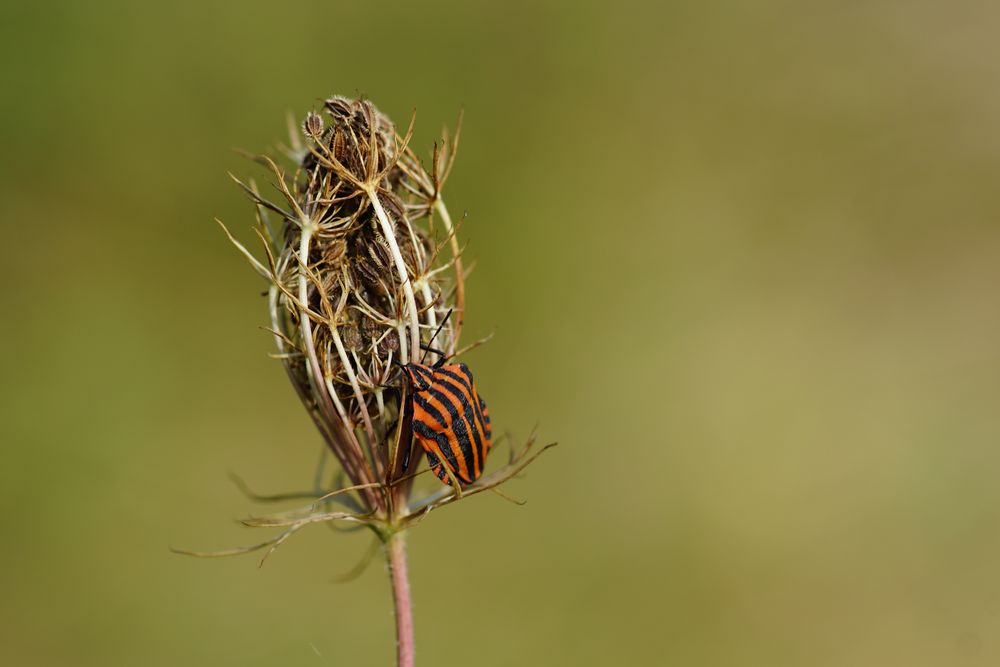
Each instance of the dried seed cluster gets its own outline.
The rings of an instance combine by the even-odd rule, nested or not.
[[[296,148],[297,168],[289,179],[275,167],[274,171],[287,206],[273,205],[248,187],[257,204],[282,218],[279,238],[267,238],[273,283],[271,314],[280,352],[292,380],[354,486],[372,485],[405,476],[399,465],[400,424],[399,391],[390,389],[397,369],[392,362],[419,360],[421,344],[427,341],[451,309],[455,311],[437,334],[435,346],[454,354],[464,308],[461,261],[452,223],[439,196],[454,158],[454,143],[445,138],[428,173],[407,145],[412,129],[402,139],[388,118],[367,101],[335,97],[324,102],[324,116],[310,111],[302,124],[302,140]],[[367,510],[387,511],[391,503],[386,493],[371,486],[359,490]],[[442,262],[442,252],[450,243],[450,258]],[[435,211],[441,223],[435,231]]]
[[[504,467],[464,488],[440,488],[423,499],[412,499],[413,481],[422,458],[416,450],[404,470],[402,452],[411,447],[412,434],[405,409],[407,387],[397,364],[419,361],[435,331],[434,348],[450,357],[462,353],[457,347],[464,314],[464,273],[454,225],[440,193],[452,169],[459,135],[444,133],[426,168],[409,147],[414,122],[401,137],[390,120],[366,100],[335,97],[326,100],[320,113],[309,112],[296,128],[286,153],[295,167],[287,172],[268,156],[253,157],[269,169],[281,198],[277,202],[262,194],[254,184],[234,179],[255,202],[265,259],[259,260],[230,235],[230,239],[269,283],[269,311],[278,353],[295,388],[350,483],[344,488],[316,493],[317,499],[307,510],[250,520],[249,525],[288,526],[278,538],[253,547],[276,546],[298,527],[315,521],[344,520],[365,523],[385,538],[440,506],[498,485],[521,470],[544,449],[529,453],[531,442]],[[340,502],[349,512],[316,512],[330,502]],[[431,352],[428,363],[440,353]]]

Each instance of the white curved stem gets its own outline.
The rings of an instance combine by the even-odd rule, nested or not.
[[[403,288],[408,314],[411,346],[410,353],[410,359],[414,362],[418,361],[420,345],[419,320],[416,301],[409,275],[395,236],[393,228],[387,214],[382,206],[374,189],[365,191],[381,224],[384,236],[388,243]]]

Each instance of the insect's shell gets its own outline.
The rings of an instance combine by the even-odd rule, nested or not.
[[[412,428],[414,437],[426,453],[430,467],[442,482],[451,484],[448,470],[462,486],[472,483],[482,475],[486,457],[491,444],[491,426],[486,404],[477,392],[472,374],[464,363],[435,366],[413,363],[403,366],[410,383],[410,406],[412,410]]]

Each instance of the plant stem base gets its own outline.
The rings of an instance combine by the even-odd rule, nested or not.
[[[385,546],[393,592],[397,635],[397,667],[414,667],[414,632],[411,595],[408,574],[405,539],[403,532],[392,535],[386,542]]]

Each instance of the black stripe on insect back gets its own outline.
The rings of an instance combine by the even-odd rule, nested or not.
[[[475,449],[474,453],[476,466],[466,453],[467,462],[470,466],[470,471],[474,475],[477,468],[481,470],[484,449],[479,426],[482,422],[481,418],[477,423],[475,412],[469,401],[471,392],[463,391],[461,383],[457,385],[439,376],[439,386],[457,399],[462,406],[466,424],[472,435],[475,442]],[[442,376],[453,377],[452,373],[440,369],[436,372]]]
[[[439,479],[447,484],[452,485],[444,466],[433,452],[427,452],[428,464],[432,470]]]
[[[474,392],[474,381],[470,371],[464,363],[457,364],[459,373],[443,368],[435,368],[435,374],[445,375],[460,382],[466,388],[471,396]]]
[[[462,403],[465,409],[467,418],[470,417],[469,412],[470,402],[474,413],[475,423],[481,425],[485,435],[488,424],[488,418],[482,414],[482,407],[484,404],[482,399],[475,390],[472,379],[467,367],[463,363],[460,368],[464,373],[460,375],[444,369],[437,369],[436,374],[445,376],[451,378],[460,383],[467,396],[462,399]],[[482,445],[477,436],[477,444],[482,452]],[[471,421],[469,425],[474,425]],[[478,432],[479,429],[474,429]]]
[[[452,418],[451,429],[460,448],[470,477],[476,476],[476,463],[480,460],[479,453],[483,450],[478,430],[473,423],[467,400],[463,397],[460,388],[441,378],[436,378],[440,380],[426,391],[445,406]],[[463,414],[458,414],[454,403],[446,396],[454,396],[459,405],[463,407]],[[470,437],[470,429],[475,440],[475,445]],[[472,447],[478,448],[473,452]]]
[[[487,451],[479,437],[480,433],[489,443],[492,433],[488,415],[485,414],[485,403],[475,389],[471,373],[465,364],[458,364],[460,374],[444,369],[436,369],[437,375],[454,379],[465,389],[469,400],[463,403],[468,418],[468,407],[471,402],[476,421],[475,426],[480,474],[484,468]]]
[[[433,375],[426,367],[419,364],[409,364],[405,367],[409,369],[423,382],[421,383],[428,386],[433,383]]]
[[[490,417],[489,417],[485,402],[481,397],[478,397],[478,402],[480,407],[480,411],[483,417],[483,420],[485,431],[487,438],[491,438],[492,431]]]
[[[439,425],[427,424],[414,418],[414,431],[419,435],[436,442],[456,476],[466,481],[473,481],[463,477],[458,467],[457,457],[445,432],[447,422],[445,418],[437,408],[418,393],[414,398],[419,406],[437,421]],[[471,477],[475,472],[469,449],[469,439],[466,427],[462,418],[457,412],[454,406],[442,392],[433,387],[425,392],[433,396],[448,412],[451,419],[451,430],[455,435],[455,439],[462,453]],[[422,428],[418,429],[418,423]]]
[[[447,437],[442,431],[435,430],[419,420],[414,420],[413,425],[413,430],[422,438],[436,442],[446,462],[446,466],[450,468],[454,474],[456,478],[464,482],[470,482],[461,473],[458,468],[457,458],[452,450]],[[426,452],[428,459],[428,463],[433,468],[436,462],[439,462],[437,457],[432,451]]]
[[[492,431],[490,419],[485,403],[480,397],[478,403],[483,420],[483,427],[486,437],[491,440],[492,435]]]
[[[447,419],[441,413],[434,404],[424,398],[419,393],[414,396],[414,400],[418,406],[432,417],[438,422],[436,425],[423,422],[414,417],[414,422],[422,424],[426,428],[434,432],[443,432],[447,427]],[[440,402],[448,409],[448,404],[439,399]],[[450,443],[447,450],[451,451]]]

